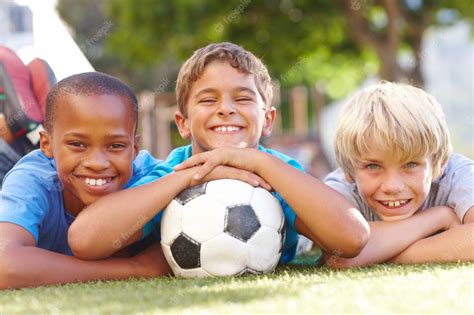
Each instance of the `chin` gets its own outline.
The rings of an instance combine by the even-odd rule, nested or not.
[[[404,214],[385,216],[378,213],[377,214],[383,221],[390,222],[402,220],[406,219],[410,217],[415,213],[413,212],[410,212],[406,213],[402,213]]]

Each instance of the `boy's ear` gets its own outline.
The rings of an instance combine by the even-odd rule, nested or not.
[[[270,109],[265,111],[264,122],[263,128],[262,131],[262,136],[264,136],[265,137],[270,135],[272,131],[273,125],[276,115],[276,108],[272,106]]]
[[[180,111],[176,111],[178,112],[175,112],[175,122],[180,134],[182,138],[187,140],[188,139],[190,138],[191,134],[188,124],[187,119]]]
[[[345,177],[346,181],[350,182],[348,183],[353,183],[355,182],[353,176],[348,173],[345,172],[344,175],[345,173]]]
[[[139,147],[140,135],[135,135],[134,140],[134,145],[133,143],[134,149],[134,157],[136,157],[138,155],[139,151]]]
[[[50,133],[44,130],[40,131],[40,148],[41,150],[47,157],[51,158],[55,157],[53,156],[52,143],[52,137]]]

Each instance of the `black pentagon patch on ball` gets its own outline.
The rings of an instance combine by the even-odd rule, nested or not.
[[[178,265],[183,269],[191,269],[200,267],[200,252],[201,244],[196,241],[192,239],[184,233],[180,233],[180,234],[173,242],[171,246],[171,252],[173,257]]]
[[[201,195],[205,194],[206,190],[207,182],[205,183],[193,186],[183,191],[177,195],[174,199],[182,205],[184,205],[193,199],[200,196]]]
[[[253,209],[250,205],[244,204],[246,205],[238,205],[227,207],[226,212],[225,225],[224,232],[244,242],[248,241],[260,228],[261,226],[260,222]]]

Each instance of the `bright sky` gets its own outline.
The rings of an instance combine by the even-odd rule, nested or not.
[[[56,4],[56,0],[15,0],[15,2],[21,5],[26,5],[31,9],[33,17],[33,34],[34,42],[32,46],[27,46],[18,50],[17,53],[26,64],[35,57],[39,57],[46,60],[53,69],[58,80],[73,74],[88,71],[93,71],[93,68],[69,33],[66,26],[61,20],[55,9]]]

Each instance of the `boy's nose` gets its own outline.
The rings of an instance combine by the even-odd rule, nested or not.
[[[391,173],[393,174],[388,174],[383,180],[381,187],[382,191],[387,194],[397,194],[404,190],[405,184],[405,183],[403,179],[400,175],[396,173]]]
[[[91,169],[95,171],[100,171],[105,169],[109,167],[110,166],[110,162],[106,154],[100,150],[96,150],[90,153],[83,162],[83,166],[87,168]]]
[[[218,111],[218,115],[220,116],[224,116],[231,115],[235,113],[234,104],[232,98],[223,98],[219,105]]]

